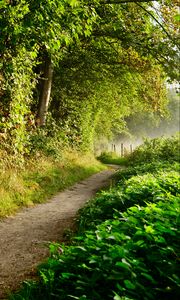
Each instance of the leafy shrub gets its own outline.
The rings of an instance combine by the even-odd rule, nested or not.
[[[102,163],[109,164],[126,165],[127,165],[128,161],[128,159],[124,157],[120,157],[114,152],[102,152],[104,153],[100,153],[102,154],[96,158],[102,162]]]
[[[171,162],[165,161],[167,162],[159,161],[152,161],[154,162],[146,163],[141,163],[136,165],[130,166],[128,166],[128,168],[121,170],[117,172],[116,173],[114,177],[115,182],[118,182],[123,184],[125,180],[130,178],[133,176],[138,175],[142,175],[146,173],[150,173],[155,174],[160,171],[164,171],[168,172],[173,170],[179,172],[180,170],[179,163],[177,162]]]
[[[130,156],[130,161],[134,163],[146,162],[150,162],[155,160],[170,161],[179,161],[180,157],[180,152],[179,147],[180,145],[179,140],[179,136],[177,135],[172,137],[166,138],[157,138],[149,140],[145,140],[143,145],[139,146]]]
[[[23,298],[14,297],[14,299],[67,299],[86,299],[90,300],[115,299],[143,299],[147,300],[156,299],[178,299],[178,287],[180,283],[178,275],[178,267],[177,263],[179,242],[177,234],[178,223],[179,199],[174,196],[169,196],[168,201],[148,204],[144,207],[136,206],[130,207],[126,213],[116,212],[113,219],[104,222],[97,226],[96,231],[88,231],[82,236],[77,236],[78,245],[67,247],[51,246],[51,256],[46,263],[39,268],[40,280],[39,284],[33,284],[30,289],[27,283],[22,293],[24,294]]]
[[[45,155],[48,156],[52,156],[53,158],[60,159],[62,158],[62,153],[67,145],[67,139],[65,135],[66,134],[63,134],[58,125],[56,125],[53,119],[49,117],[48,120],[47,124],[45,128],[37,128],[31,135],[29,143],[30,145],[31,150],[31,154],[36,154],[36,152],[41,152]]]
[[[124,182],[124,186],[120,185],[108,191],[104,191],[100,194],[94,199],[88,202],[80,211],[80,215],[78,221],[79,230],[82,232],[86,229],[90,229],[94,227],[107,219],[111,219],[113,216],[115,210],[121,211],[126,211],[126,209],[136,204],[143,206],[148,202],[155,203],[161,199],[164,201],[169,198],[169,195],[177,195],[180,193],[179,184],[179,173],[174,171],[170,172],[165,172],[161,171],[155,175],[149,174],[138,176],[134,176]]]

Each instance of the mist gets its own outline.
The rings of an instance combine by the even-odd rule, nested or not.
[[[110,152],[115,152],[119,155],[123,156],[131,152],[138,146],[143,143],[143,140],[148,138],[167,137],[171,136],[179,132],[180,128],[179,122],[180,118],[180,95],[177,91],[178,86],[169,85],[168,90],[168,98],[169,102],[167,107],[168,115],[165,117],[161,117],[155,118],[153,113],[144,113],[137,114],[126,119],[127,127],[127,133],[123,133],[117,134],[111,141],[103,140],[97,152],[101,152],[105,151]]]

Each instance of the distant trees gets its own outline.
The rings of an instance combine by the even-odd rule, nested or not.
[[[1,53],[0,64],[1,87],[0,126],[0,131],[6,134],[10,151],[23,154],[27,151],[34,124],[33,119],[36,119],[36,124],[41,126],[46,124],[47,110],[51,113],[56,122],[74,144],[82,145],[86,148],[93,144],[95,137],[105,134],[111,134],[112,130],[124,130],[125,125],[124,116],[130,116],[134,111],[149,110],[155,111],[164,109],[165,99],[163,80],[167,75],[173,79],[177,78],[178,74],[177,59],[177,27],[178,15],[176,7],[178,1],[115,1],[97,0],[93,1],[63,0],[23,1],[25,0],[10,1],[2,0],[0,6],[0,49]]]

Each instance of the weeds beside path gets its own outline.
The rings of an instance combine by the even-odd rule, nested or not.
[[[31,208],[25,208],[15,216],[6,219],[0,223],[0,299],[4,299],[4,298],[8,291],[16,289],[24,279],[30,278],[34,275],[36,266],[48,255],[48,247],[45,246],[51,241],[62,241],[64,230],[73,226],[73,221],[76,213],[80,207],[100,189],[110,183],[111,177],[114,173],[116,171],[112,168],[94,175],[87,179],[60,193],[54,197],[48,203],[40,204]]]

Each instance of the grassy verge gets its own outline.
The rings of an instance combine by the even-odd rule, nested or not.
[[[104,152],[99,156],[96,158],[103,163],[108,164],[125,165],[127,165],[128,161],[128,158],[126,157],[121,157],[116,154],[117,153],[111,152]]]
[[[14,213],[22,206],[30,206],[34,204],[43,202],[53,195],[57,192],[93,174],[106,168],[91,156],[80,156],[77,152],[66,153],[60,163],[50,158],[44,157],[39,157],[38,159],[30,161],[24,170],[14,169],[3,170],[0,175],[0,218],[4,217]]]

